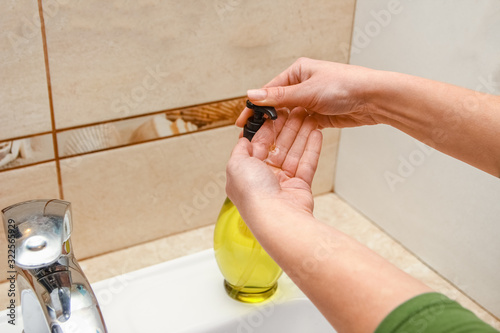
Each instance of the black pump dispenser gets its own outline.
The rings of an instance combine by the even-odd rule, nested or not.
[[[273,120],[277,119],[277,113],[274,107],[268,106],[259,106],[254,104],[247,100],[246,105],[248,108],[253,110],[254,114],[248,119],[243,131],[243,136],[251,141],[256,132],[257,132],[264,123],[266,119],[264,116],[265,113],[269,118]]]

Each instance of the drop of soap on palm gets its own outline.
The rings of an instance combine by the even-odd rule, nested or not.
[[[272,153],[276,153],[277,146],[276,145],[276,136],[275,120],[273,120],[272,123],[273,123],[273,127],[274,139],[273,143],[269,148],[269,152]]]

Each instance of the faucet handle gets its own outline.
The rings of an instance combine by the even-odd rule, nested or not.
[[[46,266],[55,262],[63,253],[65,243],[70,237],[72,228],[71,215],[71,206],[69,202],[54,199],[52,200],[35,200],[19,203],[8,207],[2,210],[5,232],[9,241],[14,238],[15,250],[15,260],[17,265],[24,269],[34,269]]]

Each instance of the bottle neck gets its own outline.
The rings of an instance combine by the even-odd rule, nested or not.
[[[250,141],[252,141],[253,137],[255,134],[261,127],[264,123],[265,122],[265,118],[261,116],[260,119],[256,119],[255,115],[248,119],[246,124],[244,127],[243,136],[246,138]]]

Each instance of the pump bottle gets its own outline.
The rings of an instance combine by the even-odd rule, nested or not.
[[[226,198],[216,223],[214,235],[214,248],[216,260],[223,276],[225,289],[229,296],[242,302],[255,303],[263,301],[272,296],[277,289],[277,281],[282,273],[281,269],[263,249],[253,235],[243,220],[234,204]],[[266,120],[265,115],[274,121],[277,117],[276,111],[273,107],[255,105],[248,101],[246,106],[254,111],[253,116],[249,118],[244,128],[243,135],[251,141],[254,135]]]

